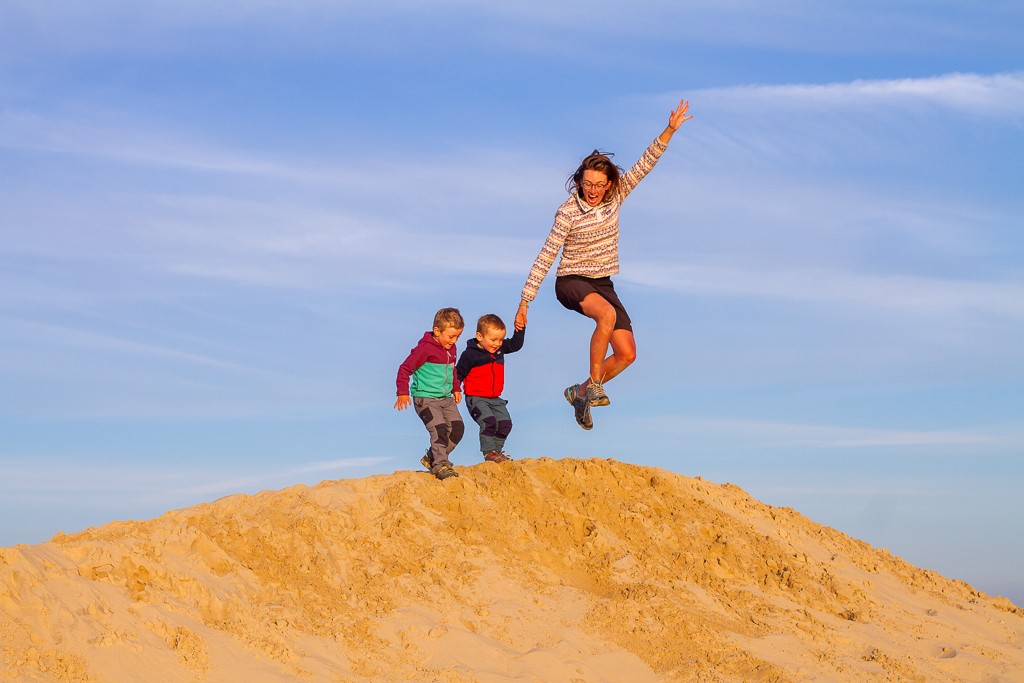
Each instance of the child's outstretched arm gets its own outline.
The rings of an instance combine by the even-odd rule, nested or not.
[[[513,353],[519,350],[523,347],[525,339],[525,326],[522,328],[517,328],[511,337],[507,338],[503,341],[501,349],[506,353]]]

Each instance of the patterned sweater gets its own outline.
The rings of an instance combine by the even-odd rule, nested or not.
[[[555,276],[578,275],[594,278],[609,276],[619,272],[618,248],[619,228],[619,210],[623,201],[652,169],[668,146],[655,138],[637,162],[626,173],[622,174],[616,192],[596,207],[591,207],[575,191],[557,210],[553,227],[532,267],[522,291],[522,300],[532,301],[561,249],[563,253]]]

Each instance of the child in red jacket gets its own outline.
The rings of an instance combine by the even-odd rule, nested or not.
[[[513,426],[507,407],[507,400],[501,398],[504,381],[504,355],[522,349],[525,337],[525,326],[516,329],[511,338],[505,338],[506,326],[500,317],[494,314],[487,314],[479,318],[475,339],[470,339],[456,366],[456,375],[462,383],[465,402],[471,416],[480,428],[480,447],[485,461],[500,462],[512,460],[502,449]]]

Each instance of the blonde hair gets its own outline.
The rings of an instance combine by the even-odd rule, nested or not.
[[[448,328],[464,329],[465,325],[464,320],[458,308],[446,307],[438,310],[434,318],[433,327],[442,331]]]
[[[504,331],[508,329],[502,319],[497,314],[485,314],[479,318],[477,326],[477,333],[483,334],[490,329],[500,330]]]

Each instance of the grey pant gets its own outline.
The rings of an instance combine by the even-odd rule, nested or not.
[[[480,447],[483,454],[493,451],[502,451],[503,447],[512,427],[512,421],[507,406],[507,400],[498,397],[494,398],[467,396],[465,400],[471,416],[480,428]]]
[[[423,422],[430,436],[430,446],[431,472],[436,473],[444,467],[453,466],[448,457],[464,436],[465,426],[455,402],[453,398],[429,398],[413,397],[413,404],[417,414]]]

